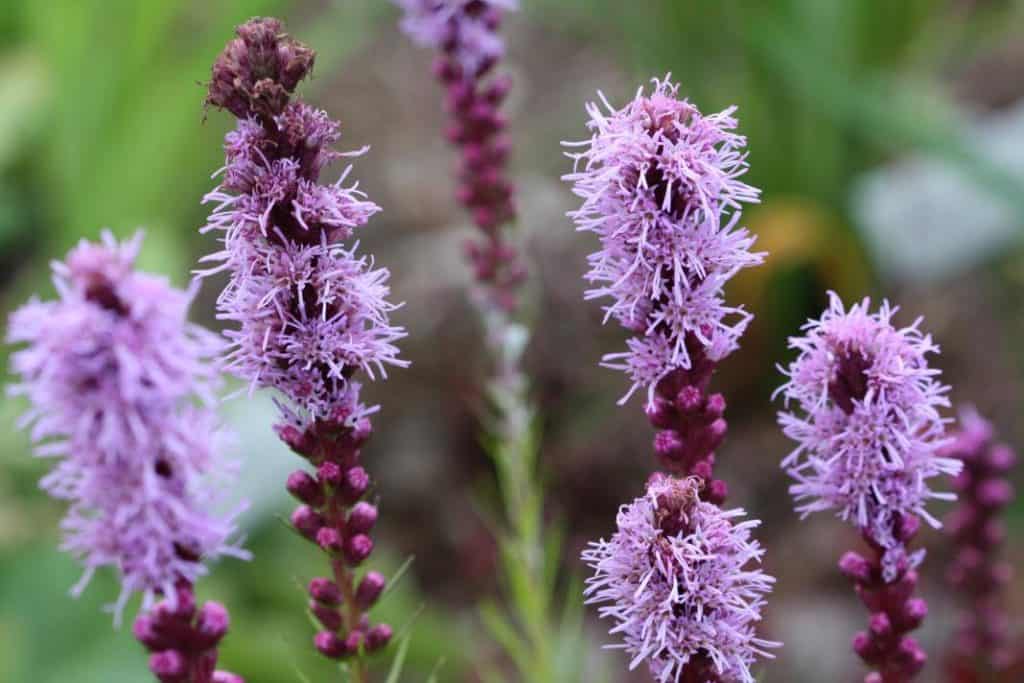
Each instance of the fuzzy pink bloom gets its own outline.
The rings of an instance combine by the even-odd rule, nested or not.
[[[365,150],[343,154],[329,148],[339,137],[338,125],[324,113],[300,102],[290,102],[275,119],[273,136],[256,118],[241,119],[225,141],[226,162],[221,183],[204,201],[216,204],[204,231],[220,230],[224,248],[203,260],[218,264],[200,273],[205,276],[228,269],[232,277],[218,299],[218,316],[237,325],[226,333],[231,343],[224,367],[255,387],[275,387],[312,417],[329,417],[334,412],[352,410],[351,375],[360,368],[371,378],[385,376],[387,366],[405,366],[394,343],[406,335],[403,328],[390,324],[389,314],[398,307],[389,302],[388,270],[374,267],[372,259],[341,243],[380,209],[360,192],[357,184],[346,184],[351,167],[346,168],[337,182],[327,185],[316,182],[323,167],[337,158],[362,154]]]
[[[746,171],[745,138],[735,133],[734,107],[707,117],[686,100],[678,98],[678,86],[667,80],[654,80],[653,92],[646,94],[640,89],[633,100],[618,110],[601,97],[604,106],[589,104],[591,140],[565,145],[584,149],[568,154],[575,161],[574,172],[564,176],[584,203],[570,214],[579,229],[596,233],[602,248],[590,256],[587,278],[593,285],[586,298],[609,298],[605,313],[635,333],[626,352],[606,355],[604,365],[627,372],[633,383],[628,395],[647,387],[652,402],[656,384],[674,370],[693,367],[692,348],[696,345],[709,360],[718,361],[737,348],[739,339],[752,317],[740,307],[725,303],[723,285],[743,268],[762,263],[763,254],[750,251],[755,238],[738,225],[743,204],[759,201],[759,190],[739,180]]]
[[[940,524],[925,508],[930,499],[953,499],[954,495],[934,491],[930,480],[941,475],[954,475],[961,469],[959,460],[941,455],[946,421],[938,410],[949,406],[948,388],[938,380],[939,370],[929,366],[927,356],[940,350],[919,328],[921,320],[899,329],[891,321],[897,309],[884,302],[877,312],[871,312],[868,298],[846,309],[836,293],[830,293],[830,305],[821,318],[806,323],[803,336],[791,338],[790,346],[798,351],[798,357],[783,371],[789,380],[777,391],[784,396],[786,409],[778,414],[784,433],[799,444],[782,462],[796,482],[790,487],[801,514],[830,509],[868,533],[875,542],[888,549],[884,565],[890,578],[898,573],[897,565],[906,560],[915,565],[921,556],[906,557],[904,545],[895,536],[895,527],[903,516],[919,516],[938,528]]]
[[[619,509],[616,532],[609,540],[592,543],[582,556],[595,573],[587,581],[586,602],[602,604],[599,614],[616,622],[609,633],[622,636],[622,647],[631,657],[631,670],[646,661],[655,679],[661,683],[687,681],[754,682],[750,667],[758,657],[773,657],[769,651],[780,644],[759,638],[754,631],[774,579],[756,567],[764,552],[750,532],[761,523],[756,520],[738,521],[745,513],[740,509],[725,511],[698,498],[699,479],[683,479],[654,475],[644,496]]]
[[[207,572],[203,562],[224,555],[247,556],[234,542],[235,514],[218,510],[219,491],[224,490],[231,467],[222,457],[223,433],[215,414],[194,399],[211,402],[219,380],[210,362],[223,346],[215,335],[187,321],[187,311],[196,290],[180,291],[163,278],[136,271],[133,266],[143,236],[120,244],[106,231],[100,244],[84,242],[70,252],[66,261],[52,264],[58,300],[43,302],[34,299],[11,315],[7,341],[27,344],[12,355],[12,368],[20,379],[11,392],[26,396],[32,406],[22,422],[29,427],[39,455],[57,459],[56,467],[41,481],[46,492],[71,504],[62,525],[65,548],[81,560],[87,571],[74,592],[81,591],[96,570],[107,565],[118,570],[124,587],[115,607],[118,614],[132,593],[141,592],[147,605],[157,594],[174,595],[173,587],[181,580],[192,582]]]

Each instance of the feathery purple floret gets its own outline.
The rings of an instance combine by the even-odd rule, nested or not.
[[[750,667],[758,657],[771,657],[769,650],[779,644],[756,637],[755,624],[760,621],[765,596],[775,580],[752,565],[759,563],[764,552],[750,532],[761,523],[757,520],[735,521],[746,513],[741,510],[724,511],[698,498],[699,479],[679,479],[655,474],[644,496],[620,508],[617,520],[618,529],[609,541],[593,542],[582,557],[596,572],[587,581],[587,603],[603,603],[599,614],[617,622],[609,633],[622,635],[621,647],[632,656],[631,669],[646,660],[655,679],[662,683],[688,681],[754,682]]]
[[[678,99],[678,86],[667,79],[656,80],[649,96],[640,89],[633,100],[618,111],[602,98],[604,109],[596,103],[589,104],[591,140],[564,145],[585,148],[568,154],[574,161],[574,172],[563,177],[584,200],[580,208],[570,213],[578,229],[597,233],[602,248],[589,257],[590,270],[586,277],[593,285],[586,298],[611,298],[604,311],[637,335],[628,342],[629,351],[605,356],[604,365],[627,372],[634,383],[627,396],[644,386],[652,402],[656,384],[674,370],[692,368],[692,348],[697,348],[712,361],[720,360],[734,350],[751,317],[742,307],[725,304],[723,285],[741,269],[763,262],[763,254],[749,251],[756,239],[738,225],[743,205],[759,201],[759,190],[739,180],[747,170],[744,136],[736,134],[735,106],[707,117],[688,101]]]
[[[908,327],[895,328],[891,320],[897,309],[885,302],[872,314],[868,298],[846,309],[837,294],[830,292],[830,305],[820,320],[809,321],[804,327],[805,336],[792,338],[789,345],[800,353],[784,372],[789,379],[778,391],[784,395],[786,409],[778,414],[784,433],[799,444],[782,462],[796,482],[790,489],[802,514],[834,508],[842,519],[854,523],[887,550],[885,564],[888,575],[895,576],[902,560],[915,564],[921,556],[908,557],[894,530],[902,517],[917,515],[937,527],[940,523],[925,510],[930,499],[951,499],[953,495],[932,491],[930,479],[943,474],[955,475],[961,467],[958,460],[941,455],[946,421],[938,410],[949,405],[948,388],[938,380],[939,370],[929,367],[927,355],[939,352],[931,337],[919,330],[920,318]]]
[[[246,556],[234,543],[235,514],[219,514],[214,505],[231,467],[222,458],[223,432],[214,413],[202,404],[211,402],[219,379],[209,362],[223,346],[215,335],[187,321],[187,311],[196,290],[175,290],[165,279],[133,270],[142,235],[120,245],[107,231],[98,245],[82,241],[64,261],[52,264],[58,300],[45,302],[34,299],[11,315],[7,341],[28,345],[12,355],[12,368],[21,380],[11,391],[26,396],[32,406],[22,422],[29,427],[39,455],[60,460],[41,484],[54,497],[69,501],[70,507],[62,525],[65,548],[81,560],[87,571],[74,592],[82,590],[95,570],[107,565],[120,571],[123,587],[115,608],[118,614],[132,593],[141,592],[147,606],[157,594],[174,595],[173,587],[181,580],[192,582],[206,572],[203,562],[221,555]]]

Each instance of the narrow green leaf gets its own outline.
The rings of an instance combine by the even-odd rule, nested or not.
[[[407,635],[401,639],[399,646],[394,659],[388,676],[385,683],[397,683],[404,667],[404,664],[410,643],[411,637]]]

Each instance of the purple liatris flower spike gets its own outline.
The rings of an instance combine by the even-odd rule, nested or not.
[[[215,205],[204,231],[219,231],[223,248],[203,260],[215,263],[203,276],[226,270],[230,279],[218,299],[219,317],[230,322],[230,347],[223,360],[227,369],[256,388],[275,388],[281,395],[277,434],[293,451],[305,458],[316,471],[297,470],[288,479],[286,488],[301,504],[290,517],[296,531],[327,554],[333,576],[317,578],[310,588],[310,612],[323,628],[313,643],[325,657],[348,660],[352,681],[365,682],[363,655],[386,646],[392,632],[386,624],[368,625],[367,613],[384,589],[384,577],[372,571],[359,578],[356,569],[366,561],[374,546],[370,535],[378,510],[366,500],[372,481],[360,462],[361,448],[372,432],[369,417],[377,409],[361,403],[360,373],[369,378],[386,377],[388,367],[406,367],[394,343],[406,336],[403,328],[391,324],[389,314],[398,307],[389,302],[388,270],[374,267],[372,257],[359,254],[357,244],[345,242],[379,210],[348,178],[351,166],[332,184],[320,183],[321,170],[340,158],[365,152],[337,153],[331,148],[340,138],[340,126],[324,112],[291,97],[312,66],[315,53],[286,34],[277,19],[257,18],[241,25],[214,65],[207,102],[231,112],[238,118],[236,129],[225,137],[225,162],[219,186],[205,198]]]
[[[392,0],[405,11],[401,24],[402,30],[421,46],[449,51],[456,63],[467,74],[474,75],[486,70],[505,54],[505,44],[496,32],[503,12],[518,9],[518,0]]]
[[[898,310],[885,302],[873,313],[868,298],[846,309],[836,293],[830,293],[830,305],[820,319],[806,323],[803,335],[789,340],[799,356],[783,371],[789,380],[778,390],[784,395],[786,408],[778,417],[785,433],[799,444],[782,462],[796,482],[789,488],[802,514],[829,509],[858,527],[872,552],[869,558],[850,551],[839,561],[840,570],[854,583],[858,595],[871,614],[869,628],[853,637],[853,650],[874,670],[865,677],[866,683],[908,682],[925,666],[926,654],[909,632],[919,627],[928,610],[925,601],[912,597],[923,552],[908,550],[923,518],[936,527],[940,523],[926,511],[926,504],[933,498],[951,499],[953,495],[933,491],[931,480],[942,474],[957,474],[960,462],[943,454],[945,420],[938,410],[949,405],[946,388],[938,379],[939,371],[930,367],[927,356],[939,352],[931,337],[920,330],[920,318],[907,327],[896,328],[891,320]]]
[[[961,410],[958,430],[943,451],[944,455],[962,460],[964,468],[955,481],[960,503],[946,518],[946,526],[955,546],[955,555],[947,573],[949,583],[963,600],[965,608],[957,631],[950,645],[946,663],[950,683],[973,683],[980,681],[1007,683],[1021,679],[1024,668],[1024,650],[1013,642],[1006,613],[1004,589],[1013,577],[1013,566],[1000,558],[1000,549],[1007,535],[1002,516],[1015,495],[1007,476],[1015,464],[1016,456],[1008,445],[996,441],[994,427],[972,407]]]
[[[388,302],[388,270],[374,268],[371,259],[340,243],[380,209],[364,198],[355,185],[344,187],[350,167],[334,185],[317,185],[318,174],[326,162],[344,155],[332,152],[327,146],[338,139],[338,126],[323,113],[302,102],[288,102],[267,127],[254,119],[240,119],[237,130],[228,134],[225,146],[227,160],[221,185],[205,198],[217,204],[204,230],[223,230],[224,249],[203,259],[221,264],[203,272],[203,276],[228,269],[233,277],[218,299],[218,316],[239,326],[227,333],[231,343],[226,368],[255,387],[275,387],[312,417],[329,417],[334,413],[354,410],[351,372],[361,368],[370,377],[385,376],[388,365],[406,366],[393,343],[406,335],[402,328],[391,325],[387,315],[398,306]]]
[[[589,103],[591,140],[565,145],[584,149],[567,155],[574,160],[574,171],[564,177],[584,203],[570,214],[579,229],[596,233],[602,248],[590,256],[588,298],[610,298],[605,319],[613,317],[635,335],[627,341],[627,351],[605,355],[603,365],[625,371],[633,382],[622,403],[638,390],[647,389],[647,418],[658,431],[653,445],[661,466],[678,476],[697,476],[705,481],[701,496],[718,504],[728,495],[726,483],[713,479],[714,452],[726,435],[725,401],[721,394],[709,394],[710,380],[718,362],[735,349],[751,317],[742,307],[726,304],[723,285],[741,269],[762,263],[764,254],[750,251],[755,238],[739,225],[743,204],[758,201],[759,191],[739,180],[746,171],[745,138],[735,133],[734,107],[708,117],[678,95],[678,86],[666,80],[654,80],[653,91],[646,95],[642,88],[623,109]]]
[[[434,74],[446,90],[445,106],[451,118],[446,137],[461,151],[457,199],[468,210],[483,239],[467,243],[467,256],[486,295],[484,303],[502,313],[514,310],[518,303],[516,293],[526,274],[516,249],[507,240],[501,226],[515,219],[516,209],[513,200],[513,185],[508,177],[507,164],[511,145],[504,133],[507,121],[499,109],[512,87],[508,75],[494,75],[495,66],[504,54],[504,44],[498,32],[504,12],[517,9],[517,0],[392,0],[405,11],[400,27],[419,45],[435,49],[438,53],[434,66]]]
[[[634,99],[622,108],[589,104],[591,140],[565,145],[584,149],[568,154],[575,162],[574,172],[563,176],[583,200],[582,207],[570,213],[578,229],[597,233],[602,247],[590,257],[588,298],[609,298],[605,311],[634,333],[627,352],[607,355],[604,365],[627,372],[633,382],[627,397],[640,388],[647,388],[649,404],[654,402],[656,385],[675,370],[690,370],[706,359],[715,363],[735,349],[750,317],[741,307],[725,304],[722,286],[741,269],[761,263],[764,255],[750,251],[755,239],[738,225],[743,204],[758,201],[759,191],[739,179],[746,171],[745,138],[735,133],[734,107],[707,117],[688,101],[678,99],[678,86],[667,80],[654,80],[653,93],[638,91]]]
[[[954,495],[933,491],[931,480],[942,474],[955,475],[961,468],[958,460],[942,455],[945,423],[938,410],[949,405],[948,388],[938,380],[939,370],[930,367],[927,356],[939,352],[931,337],[919,330],[920,318],[908,327],[896,328],[891,320],[897,309],[884,302],[877,312],[871,312],[868,298],[846,309],[836,293],[830,293],[830,304],[821,319],[806,323],[803,336],[790,339],[790,346],[798,351],[798,357],[784,371],[789,380],[778,390],[784,396],[786,408],[778,418],[786,435],[798,445],[782,462],[796,482],[790,489],[802,514],[832,509],[886,549],[887,576],[895,578],[900,561],[919,562],[920,556],[908,557],[895,532],[901,517],[915,514],[937,527],[940,523],[925,510],[930,499],[952,499]]]
[[[63,524],[64,548],[79,558],[87,570],[74,592],[82,590],[96,569],[109,565],[121,573],[122,590],[114,608],[118,616],[132,593],[142,593],[147,607],[156,595],[175,596],[175,585],[192,582],[206,573],[205,562],[223,555],[248,556],[234,542],[236,513],[217,509],[231,469],[221,453],[223,432],[214,413],[203,405],[212,401],[219,377],[208,362],[222,347],[216,336],[187,321],[187,311],[196,290],[178,291],[162,278],[133,269],[142,236],[121,244],[105,231],[101,244],[83,242],[52,268],[58,299],[44,302],[35,299],[13,313],[9,322],[8,341],[27,345],[12,355],[12,369],[21,378],[11,392],[26,396],[32,406],[24,419],[40,456],[55,458],[57,465],[42,481],[43,489],[70,504]]]
[[[708,681],[754,683],[750,667],[758,657],[771,657],[769,650],[780,645],[757,637],[755,630],[765,598],[775,580],[756,567],[764,553],[750,531],[760,524],[757,520],[741,521],[743,510],[724,511],[698,498],[699,479],[653,475],[644,496],[619,509],[616,532],[609,541],[593,542],[582,557],[596,572],[587,581],[587,602],[602,604],[600,614],[615,621],[610,633],[622,636],[622,647],[632,657],[630,669],[646,661],[656,681],[704,683]]]

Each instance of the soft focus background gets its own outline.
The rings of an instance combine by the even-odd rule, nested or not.
[[[833,565],[856,536],[828,516],[798,523],[777,464],[790,448],[775,428],[771,391],[781,381],[774,364],[787,360],[786,337],[824,305],[824,291],[889,298],[903,307],[902,322],[922,313],[945,353],[938,359],[958,403],[975,402],[1013,445],[1024,444],[1017,418],[1022,402],[1024,303],[1024,2],[989,0],[527,0],[506,26],[515,91],[509,103],[522,214],[520,233],[531,262],[529,366],[543,415],[542,452],[550,519],[567,528],[566,573],[582,571],[576,558],[586,540],[611,532],[616,506],[638,494],[654,460],[639,400],[617,409],[625,378],[596,366],[600,355],[623,346],[621,330],[602,327],[599,307],[582,301],[584,259],[595,239],[575,232],[564,215],[574,200],[559,178],[569,167],[558,142],[585,137],[583,104],[599,89],[619,105],[652,76],[671,73],[706,113],[735,103],[750,144],[750,181],[764,189],[764,204],[745,215],[770,257],[766,265],[739,278],[729,295],[756,312],[757,320],[716,381],[730,402],[730,436],[719,455],[732,500],[762,518],[768,570],[779,578],[764,630],[787,645],[760,680],[802,682],[853,680],[860,668],[847,643],[866,616]],[[440,90],[428,75],[431,55],[413,47],[396,30],[397,11],[383,0],[46,0],[4,0],[0,10],[0,305],[5,315],[34,292],[52,296],[46,262],[108,225],[121,235],[146,227],[143,265],[183,285],[198,256],[213,249],[213,238],[196,234],[229,117],[201,107],[209,66],[236,24],[257,13],[282,15],[294,35],[319,51],[316,73],[302,95],[342,120],[346,146],[373,145],[354,173],[384,210],[362,234],[364,246],[393,271],[395,297],[408,303],[395,317],[412,331],[403,348],[413,367],[368,390],[383,409],[365,458],[382,494],[379,566],[394,567],[415,554],[414,567],[382,609],[397,627],[413,621],[412,656],[402,680],[424,681],[437,664],[440,681],[473,681],[508,664],[480,627],[476,603],[501,597],[492,529],[496,506],[490,462],[480,449],[476,422],[483,360],[458,249],[469,228],[452,197],[453,154],[441,137]],[[128,683],[146,679],[144,656],[125,628],[116,634],[101,607],[117,594],[112,577],[100,576],[78,602],[66,596],[79,568],[56,548],[61,507],[40,494],[36,482],[45,470],[14,425],[23,405],[5,399],[0,410],[0,682]],[[298,462],[274,442],[268,396],[225,405],[240,434],[244,494],[254,500],[245,522],[256,561],[218,565],[198,591],[228,603],[234,621],[222,662],[254,683],[338,680],[330,665],[313,655],[300,584],[322,570],[320,554],[296,540],[278,520],[292,509],[283,491],[284,476]],[[953,626],[955,598],[941,583],[948,552],[940,533],[930,532],[923,593],[933,607],[922,637],[933,660],[922,681],[939,681],[941,649]],[[609,681],[629,681],[622,655],[599,653],[604,628],[590,620],[587,646],[578,653]],[[1020,567],[1024,506],[1012,510],[1010,553]],[[208,285],[195,305],[195,317],[211,325],[215,287]],[[1024,571],[1008,597],[1018,623],[1024,598]]]

